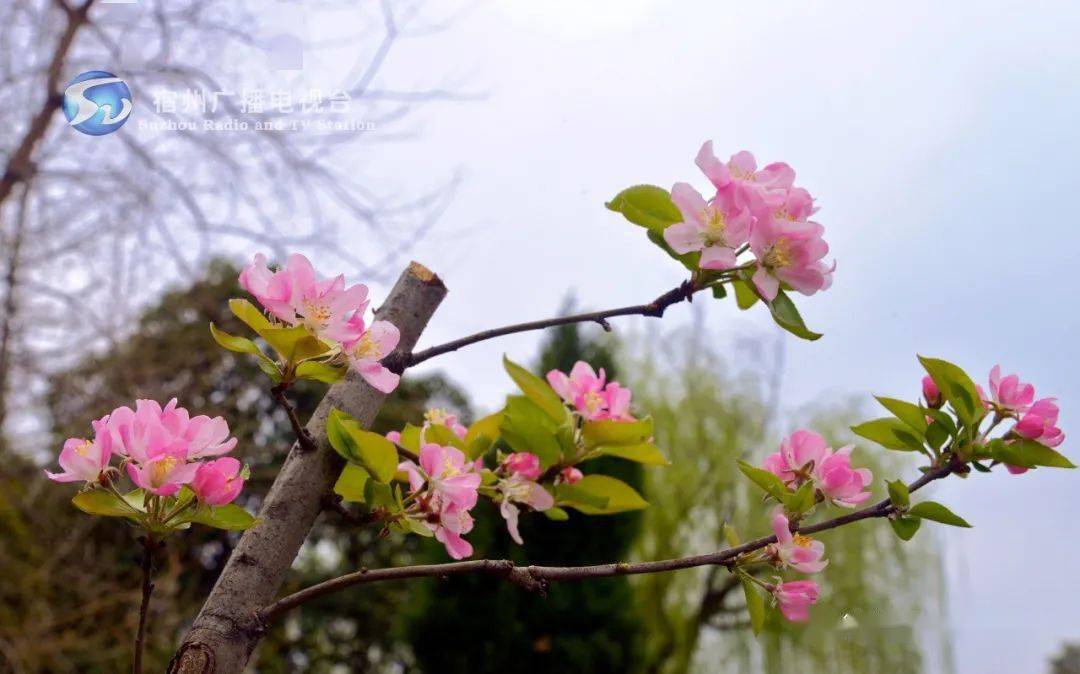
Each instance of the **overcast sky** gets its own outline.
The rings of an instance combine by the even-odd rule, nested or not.
[[[817,199],[838,266],[832,290],[799,303],[808,323],[826,336],[812,345],[789,337],[783,395],[786,407],[849,393],[918,395],[917,352],[955,360],[982,381],[995,362],[1037,384],[1039,394],[1058,396],[1067,433],[1075,425],[1080,379],[1075,342],[1080,321],[1069,277],[1080,253],[1074,202],[1080,190],[1074,163],[1079,155],[1080,5],[1074,2],[662,2],[655,0],[513,2],[480,4],[445,32],[408,44],[408,57],[393,61],[383,76],[395,88],[451,81],[464,91],[484,92],[483,100],[432,106],[421,117],[419,142],[371,147],[371,156],[400,186],[427,185],[462,168],[463,186],[437,229],[413,254],[443,276],[451,292],[422,342],[430,344],[495,325],[551,315],[569,288],[591,309],[644,302],[680,281],[682,271],[602,203],[635,182],[705,184],[692,162],[701,141],[714,139],[719,155],[749,148],[763,161],[788,161]],[[948,485],[937,494],[977,527],[946,532],[951,616],[960,673],[1039,672],[1064,638],[1080,639],[1080,576],[1075,571],[1078,474],[1043,470],[1020,477],[994,475]],[[436,363],[469,388],[480,407],[495,407],[508,388],[497,357],[531,358],[538,336],[528,335],[470,348]],[[707,306],[709,332],[721,344],[744,332],[772,330],[762,311],[740,314],[730,302]],[[307,73],[348,71],[356,59],[338,55],[326,61],[309,58]],[[324,38],[348,22],[309,17],[305,30]],[[683,305],[670,311],[673,322],[688,320],[691,311]]]

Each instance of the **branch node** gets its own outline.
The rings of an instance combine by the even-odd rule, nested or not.
[[[610,323],[604,318],[602,317],[597,319],[597,323],[602,327],[605,332],[612,332],[612,327]]]

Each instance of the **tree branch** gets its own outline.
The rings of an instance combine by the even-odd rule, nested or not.
[[[153,554],[158,544],[149,535],[140,538],[143,548],[143,554],[141,567],[142,573],[142,591],[137,632],[133,648],[133,659],[132,670],[133,674],[143,674],[142,659],[144,648],[146,626],[150,599],[154,588],[152,580],[153,564]]]
[[[259,625],[263,627],[290,610],[312,600],[359,584],[424,577],[443,577],[479,573],[505,579],[532,591],[545,592],[549,583],[629,575],[661,573],[703,566],[723,566],[731,568],[741,555],[759,550],[777,541],[774,534],[713,553],[657,561],[560,567],[544,566],[518,566],[508,560],[493,560],[487,559],[370,570],[366,568],[319,583],[282,598],[259,611],[257,617]],[[793,532],[808,534],[829,530],[865,519],[890,516],[896,509],[887,498],[875,504],[854,512],[813,525],[792,528]],[[913,493],[932,481],[946,477],[956,469],[959,464],[953,462],[927,472],[907,487]]]
[[[285,411],[297,441],[303,450],[308,451],[314,451],[317,447],[314,439],[310,432],[304,427],[297,414],[295,409],[285,394],[289,384],[281,383],[271,387],[272,396]]]
[[[452,352],[469,345],[506,335],[577,323],[596,322],[606,331],[612,330],[607,319],[615,317],[637,315],[660,318],[669,306],[685,301],[692,301],[692,295],[702,289],[691,280],[687,280],[675,288],[666,292],[649,303],[618,308],[602,311],[590,312],[521,323],[483,331],[417,352],[408,354],[398,362],[384,362],[391,370],[400,371],[445,353]]]

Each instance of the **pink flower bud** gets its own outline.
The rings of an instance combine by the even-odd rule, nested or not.
[[[560,471],[557,479],[562,483],[570,485],[576,484],[578,482],[584,477],[582,472],[575,467],[569,466]]]
[[[772,587],[772,592],[778,603],[782,614],[789,620],[795,622],[806,622],[809,618],[809,607],[818,601],[820,591],[816,582],[807,580],[800,580],[783,583]]]
[[[225,457],[200,464],[190,485],[200,501],[209,505],[216,506],[222,505],[232,502],[239,494],[245,481],[241,476],[242,466],[237,459],[230,457]]]
[[[940,391],[933,379],[929,376],[924,376],[922,380],[922,391],[925,400],[929,408],[937,409],[941,407],[943,403],[943,399]]]
[[[508,455],[503,462],[503,467],[513,475],[518,475],[528,480],[535,480],[541,476],[541,467],[539,457],[533,453],[527,452],[518,452]]]

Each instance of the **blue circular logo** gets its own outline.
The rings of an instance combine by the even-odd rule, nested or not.
[[[70,126],[85,134],[99,136],[114,132],[124,124],[132,112],[133,105],[131,92],[123,80],[108,72],[102,71],[88,71],[79,75],[70,82],[64,91],[62,108]]]

